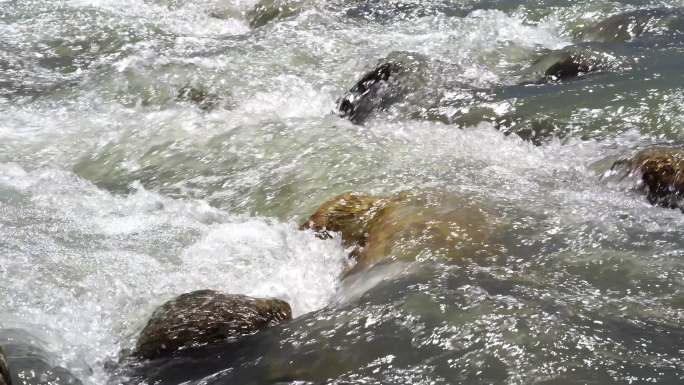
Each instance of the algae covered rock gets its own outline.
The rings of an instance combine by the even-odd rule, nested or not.
[[[250,27],[257,28],[265,25],[274,20],[278,20],[296,15],[300,13],[305,2],[305,0],[260,0],[255,6],[247,15]]]
[[[139,357],[149,359],[159,358],[170,354],[179,349],[237,338],[254,333],[292,318],[290,305],[282,300],[253,298],[241,295],[226,294],[211,290],[201,290],[184,294],[160,306],[152,315],[148,323],[141,333],[134,354]]]
[[[386,198],[372,197],[360,194],[343,194],[322,205],[303,227],[326,232],[339,232],[345,246],[353,248],[351,254],[358,261],[351,272],[361,271],[387,258],[410,261],[422,257],[437,257],[455,260],[496,254],[499,247],[495,238],[500,231],[500,225],[493,214],[460,197],[448,194],[436,193],[402,193]]]
[[[449,259],[459,259],[491,255],[495,253],[495,243],[493,239],[498,227],[495,219],[490,213],[460,197],[446,194],[401,194],[390,201],[378,213],[368,227],[368,238],[362,263],[370,266],[391,255],[398,259],[413,260],[421,256],[433,255]]]
[[[6,359],[5,360],[4,352],[1,346],[0,347],[0,385],[10,385],[12,384],[9,370]]]
[[[641,151],[629,160],[617,162],[612,168],[626,167],[628,172],[638,176],[642,184],[640,188],[645,192],[650,203],[655,205],[672,208],[683,208],[682,201],[684,194],[684,148],[678,147],[653,147]]]
[[[373,219],[377,212],[384,204],[385,200],[360,193],[345,193],[330,200],[319,207],[316,211],[302,226],[303,229],[312,229],[322,238],[328,238],[332,237],[332,233],[340,233],[343,241],[346,247],[355,246],[363,247],[366,242],[368,224]]]

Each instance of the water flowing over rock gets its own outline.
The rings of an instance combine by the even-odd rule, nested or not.
[[[427,250],[454,260],[496,254],[498,246],[496,240],[497,233],[501,231],[502,224],[497,222],[490,213],[460,197],[441,193],[402,193],[386,198],[372,197],[356,193],[349,193],[336,197],[322,205],[303,226],[314,230],[326,236],[331,232],[339,232],[345,245],[352,248],[351,256],[358,260],[351,273],[364,270],[389,257],[404,260],[414,260]]]
[[[653,147],[641,151],[631,158],[625,161],[618,161],[612,168],[617,169],[626,169],[629,173],[638,175],[642,184],[640,188],[646,195],[649,202],[655,205],[671,208],[684,208],[681,203],[684,196],[684,150],[680,147]]]
[[[678,160],[659,160],[650,168],[628,162],[639,150],[684,143],[684,40],[680,23],[683,0],[438,0],[0,0],[0,186],[0,326],[30,331],[43,341],[0,341],[15,385],[69,385],[70,378],[88,385],[340,385],[344,384],[517,385],[681,385],[684,374],[684,215],[672,206],[680,205],[675,176],[662,177],[666,164],[677,170]],[[182,335],[190,344],[148,359],[134,354],[138,337],[156,308],[168,301],[199,289],[285,300],[292,308],[293,320],[246,335],[194,342],[207,334]],[[652,195],[641,171],[657,182]],[[204,313],[186,310],[188,323]],[[306,225],[301,223],[331,198]]]
[[[0,331],[0,379],[0,383],[5,380],[7,385],[83,385],[72,371],[57,364],[59,358],[45,348],[46,343],[35,336],[23,330],[15,329],[5,329]]]
[[[253,28],[261,27],[275,20],[281,19],[293,16],[301,12],[302,8],[305,4],[307,0],[260,0],[248,14],[249,25]]]
[[[186,86],[181,88],[178,92],[177,100],[187,102],[191,102],[197,105],[202,110],[209,111],[217,107],[221,101],[219,96],[215,94],[207,92],[206,90],[199,88],[190,86]]]
[[[379,109],[385,109],[396,103],[405,102],[409,104],[419,102],[418,94],[422,100],[430,81],[431,72],[428,59],[422,55],[409,52],[395,52],[381,60],[376,68],[366,73],[338,102],[338,109],[341,116],[347,118],[356,123],[361,123],[368,118],[373,111]]]
[[[465,17],[473,7],[464,4],[441,0],[434,1],[406,0],[393,0],[389,1],[375,0],[356,0],[351,2],[352,6],[346,10],[346,15],[352,18],[362,19],[382,23],[408,19],[442,15],[453,17]]]
[[[664,36],[680,36],[684,30],[684,11],[680,8],[672,9],[662,8],[660,9],[645,9],[632,11],[619,14],[610,17],[599,23],[584,30],[580,35],[583,40],[587,41],[610,42],[624,42],[643,37]]]
[[[0,385],[12,385],[11,377],[10,374],[6,359],[5,358],[4,352],[1,346],[0,347]]]
[[[210,290],[201,290],[182,295],[164,304],[153,313],[147,325],[141,333],[137,343],[134,355],[148,359],[160,358],[179,349],[237,338],[246,335],[255,333],[263,329],[291,319],[292,313],[289,305],[282,300],[251,298],[246,296],[225,294]]]
[[[525,72],[524,79],[536,82],[560,80],[568,80],[591,73],[604,72],[619,72],[631,68],[635,62],[633,58],[629,58],[619,47],[598,43],[583,43],[564,48],[559,50],[555,50],[545,53],[530,66]]]

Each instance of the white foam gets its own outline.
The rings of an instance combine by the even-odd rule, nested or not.
[[[346,254],[339,242],[318,240],[312,233],[298,230],[296,225],[260,218],[235,216],[198,201],[172,200],[137,187],[137,192],[127,196],[114,196],[69,173],[50,169],[27,171],[14,164],[0,164],[0,226],[3,236],[0,246],[0,291],[3,296],[0,323],[22,324],[27,328],[45,328],[47,334],[54,337],[60,358],[66,366],[78,371],[79,362],[87,362],[95,371],[95,376],[83,379],[88,383],[104,383],[106,379],[102,366],[105,361],[116,358],[121,348],[130,347],[153,308],[178,294],[199,289],[212,289],[255,296],[279,297],[291,303],[296,316],[325,306],[336,292],[340,275],[346,262]]]

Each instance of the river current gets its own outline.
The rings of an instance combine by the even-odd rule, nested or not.
[[[132,384],[501,384],[512,385],[684,384],[684,217],[680,211],[652,206],[635,188],[636,180],[609,177],[612,162],[653,144],[681,144],[684,140],[684,36],[654,29],[644,38],[602,46],[605,70],[565,82],[532,83],[528,69],[545,53],[579,44],[582,30],[611,16],[640,9],[684,8],[683,1],[531,0],[334,0],[279,1],[291,9],[255,24],[253,0],[0,0],[0,345],[26,333],[53,365],[64,368],[85,385]],[[389,260],[343,281],[343,273],[352,263],[339,237],[324,240],[298,227],[323,202],[349,190],[377,195],[419,191],[430,196],[457,196],[494,214],[507,228],[496,256],[452,260],[426,246],[415,260]],[[292,306],[295,320],[233,343],[204,347],[154,365],[121,361],[156,306],[180,294],[200,289],[283,299]],[[395,52],[409,52],[429,59],[429,81],[416,83],[411,97],[356,124],[336,114],[337,102],[362,75]],[[46,378],[31,378],[29,361],[23,384],[45,384]]]

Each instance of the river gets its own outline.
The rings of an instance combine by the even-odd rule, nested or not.
[[[396,0],[304,0],[287,2],[289,11],[254,23],[255,0],[0,0],[0,337],[28,332],[55,366],[64,367],[85,385],[136,384],[500,384],[512,385],[684,384],[684,217],[680,211],[652,206],[634,187],[636,180],[609,177],[611,162],[654,144],[681,144],[684,140],[684,35],[656,28],[643,38],[601,45],[602,70],[566,81],[531,82],[529,68],[545,53],[581,44],[581,31],[613,15],[643,9],[684,7],[683,1],[609,0]],[[496,255],[453,260],[415,239],[422,251],[412,260],[388,260],[350,279],[341,279],[352,262],[339,237],[324,240],[298,227],[323,202],[348,190],[383,196],[416,190],[431,197],[456,196],[488,212],[505,227]],[[174,296],[200,288],[287,300],[296,319],[235,343],[210,346],[166,362],[122,368],[121,353],[130,350],[154,308]],[[365,73],[396,52],[417,54],[426,61],[427,74],[404,101],[371,113],[364,122],[351,122],[335,113],[338,101]],[[25,385],[43,383],[27,376]]]

